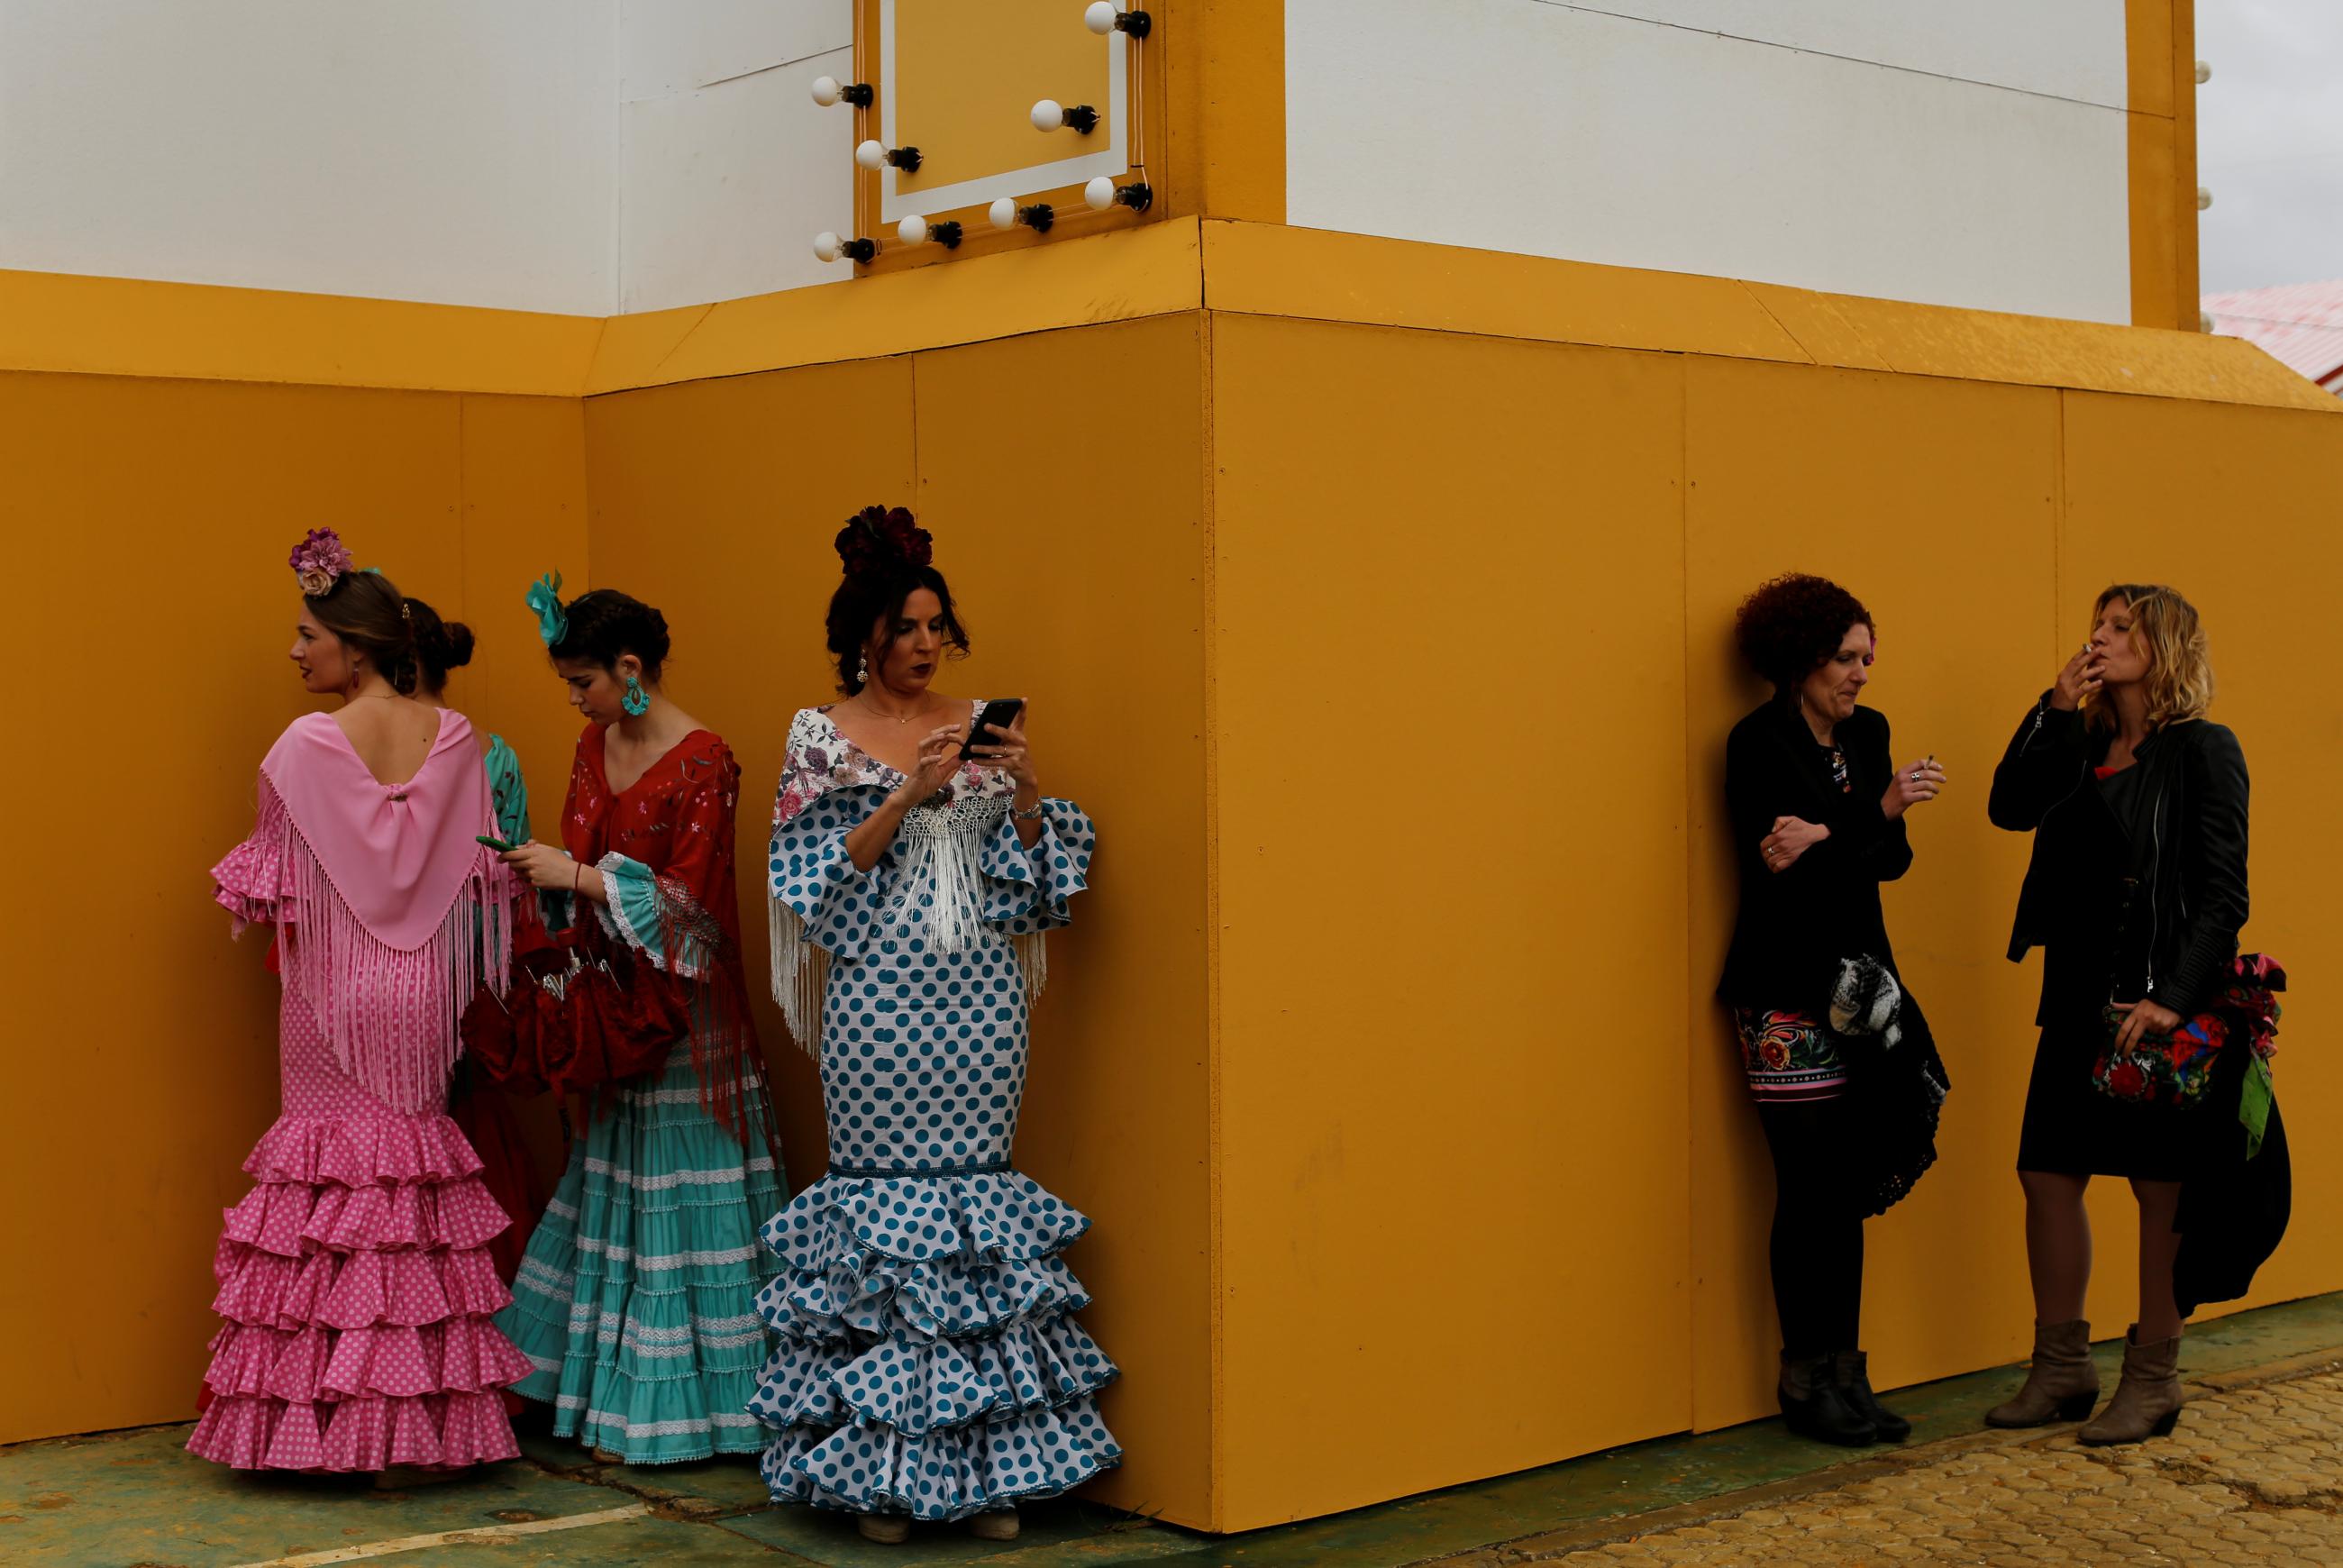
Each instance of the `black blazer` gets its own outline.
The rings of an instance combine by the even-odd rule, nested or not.
[[[2204,719],[2172,723],[2147,738],[2135,753],[2151,817],[2146,855],[2127,870],[2139,880],[2128,919],[2146,923],[2149,998],[2186,1017],[2205,1010],[2220,990],[2248,914],[2247,860],[2248,776],[2238,741],[2227,728]],[[2113,917],[2125,868],[2105,866],[2102,839],[2090,822],[2094,772],[2113,742],[2110,733],[2088,729],[2080,712],[2052,708],[2046,693],[2021,723],[1995,774],[1987,809],[1992,822],[2006,829],[2036,833],[2032,855],[2018,901],[2007,957],[2018,962],[2031,948],[2077,940],[2077,922]],[[2049,963],[2037,1022],[2048,1022],[2053,1013],[2105,1002],[2106,995],[2054,996]]]
[[[1913,860],[1905,821],[1885,816],[1879,806],[1893,771],[1887,720],[1875,710],[1859,708],[1836,728],[1835,738],[1846,757],[1852,788],[1843,793],[1832,780],[1826,759],[1802,715],[1776,699],[1746,714],[1732,730],[1726,748],[1726,798],[1741,891],[1735,932],[1717,994],[1730,1005],[1772,1010],[1795,1010],[1824,1018],[1842,960],[1868,953],[1894,970],[1895,961],[1885,927],[1878,885],[1902,877]],[[1758,846],[1783,815],[1828,826],[1831,836],[1806,851],[1789,870],[1776,874],[1766,869]]]

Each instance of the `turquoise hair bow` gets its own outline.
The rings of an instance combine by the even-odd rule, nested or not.
[[[542,576],[528,591],[525,602],[538,615],[540,638],[548,648],[561,641],[568,630],[568,617],[558,594],[563,580],[558,570]]]

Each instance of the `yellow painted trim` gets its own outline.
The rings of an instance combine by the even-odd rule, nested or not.
[[[2199,326],[2194,52],[2194,0],[2125,0],[2127,76],[2127,196],[2133,324],[2196,332]]]
[[[2239,339],[1833,295],[1691,275],[1663,273],[1289,227],[1209,222],[1203,226],[1206,305],[1213,310],[1472,333],[1478,335],[1907,373],[1953,378],[2341,412],[2337,400]]]
[[[1167,50],[1168,160],[1160,187],[1172,213],[1280,225],[1286,217],[1285,0],[1163,0],[1156,8],[1161,46]]]
[[[577,397],[809,365],[872,358],[1020,335],[1200,309],[2097,391],[2343,412],[2338,402],[2244,342],[2199,334],[1990,313],[1271,225],[1185,218],[970,260],[697,307],[600,319],[111,278],[0,272],[0,369]]]
[[[605,327],[602,318],[137,279],[0,270],[0,369],[471,392],[576,396]]]
[[[2172,0],[2171,41],[2169,63],[2174,106],[2174,156],[2173,182],[2176,219],[2174,229],[2176,320],[2167,323],[2186,331],[2201,331],[2202,318],[2198,244],[2198,217],[2195,201],[2198,182],[2195,67],[2194,0]]]
[[[639,330],[628,317],[613,318],[609,354],[598,361],[582,389],[588,395],[708,377],[905,353],[1021,334],[1193,310],[1201,305],[1200,239],[1195,221],[1172,220],[1055,246],[1041,246],[947,266],[929,266],[706,306],[672,343],[664,341],[688,312],[660,312],[665,320]]]

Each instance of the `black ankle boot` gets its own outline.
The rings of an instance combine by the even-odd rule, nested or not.
[[[1854,1408],[1837,1384],[1835,1356],[1827,1355],[1793,1359],[1784,1352],[1777,1393],[1785,1425],[1795,1433],[1813,1440],[1845,1446],[1863,1446],[1877,1442],[1879,1433],[1870,1419]]]
[[[1911,1431],[1910,1422],[1883,1407],[1868,1382],[1866,1352],[1859,1351],[1840,1351],[1833,1357],[1835,1380],[1843,1402],[1855,1412],[1870,1422],[1879,1441],[1898,1443],[1907,1439]]]

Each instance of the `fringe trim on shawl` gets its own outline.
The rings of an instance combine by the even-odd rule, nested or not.
[[[397,1111],[418,1113],[444,1109],[448,1077],[461,1050],[458,1019],[483,980],[501,996],[509,973],[512,940],[511,911],[504,900],[491,896],[488,861],[477,859],[435,933],[411,952],[392,948],[375,937],[344,899],[276,790],[263,775],[259,831],[280,830],[283,868],[290,896],[279,907],[285,971],[312,1008],[338,1068]]]
[[[769,892],[769,939],[772,993],[789,1030],[801,1051],[819,1061],[826,987],[831,958],[828,950],[806,940],[803,920],[789,903]]]
[[[649,874],[658,926],[655,949],[628,920],[618,893],[623,856],[612,851],[596,864],[608,889],[608,901],[593,908],[605,930],[633,950],[642,964],[663,973],[681,991],[689,1019],[689,1043],[703,1110],[748,1147],[753,1131],[762,1134],[769,1152],[778,1153],[780,1144],[777,1115],[742,987],[737,982],[735,968],[721,961],[726,939],[721,926],[674,879]],[[743,1087],[752,1081],[764,1091],[760,1121],[752,1129]]]

